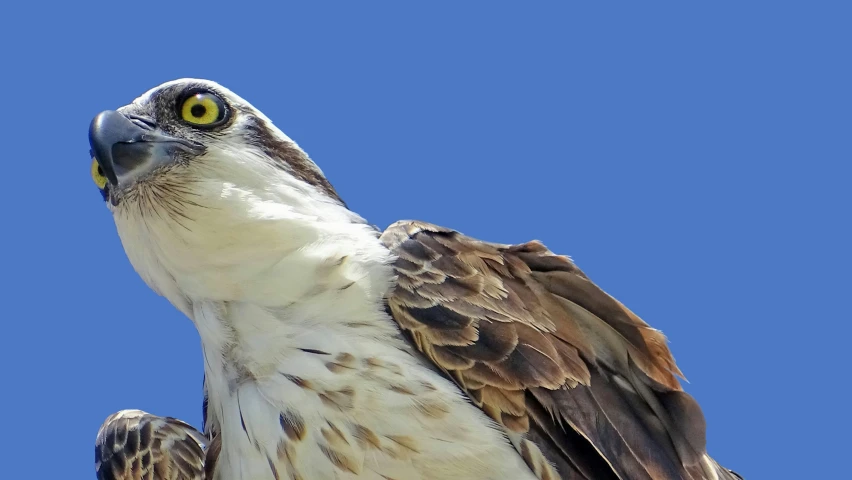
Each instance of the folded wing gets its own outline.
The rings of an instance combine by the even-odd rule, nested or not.
[[[95,456],[96,475],[99,480],[200,480],[204,478],[205,437],[191,426],[179,420],[169,417],[161,417],[138,410],[123,410],[108,417],[99,430],[96,441]]]
[[[487,243],[435,225],[412,221],[396,222],[382,234],[382,242],[398,256],[394,266],[399,280],[387,299],[390,313],[417,348],[468,393],[472,401],[507,430],[508,437],[533,471],[542,479],[739,479],[706,455],[704,416],[694,399],[683,391],[677,378],[682,376],[666,344],[665,337],[591,282],[567,257],[555,255],[537,241],[513,246]]]

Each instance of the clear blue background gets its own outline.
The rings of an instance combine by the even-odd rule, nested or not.
[[[98,111],[119,107],[160,82],[187,75],[217,80],[258,106],[312,155],[351,207],[379,226],[407,217],[433,221],[488,240],[512,243],[539,238],[553,250],[571,255],[595,281],[669,336],[673,350],[707,416],[710,454],[750,479],[839,478],[848,460],[850,297],[850,58],[850,2],[775,2],[607,2],[488,2],[315,2],[311,7],[202,2],[193,5],[146,2],[9,3],[0,11],[0,134],[2,138],[2,310],[0,462],[4,478],[93,478],[93,443],[99,423],[121,408],[139,408],[200,423],[201,354],[194,326],[144,285],[127,262],[109,214],[89,176],[88,123]]]

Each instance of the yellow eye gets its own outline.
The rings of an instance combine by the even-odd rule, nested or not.
[[[223,102],[218,96],[205,92],[199,92],[185,99],[181,107],[180,112],[183,120],[193,125],[210,126],[217,124],[223,121],[225,117],[226,109]]]
[[[94,181],[97,186],[100,190],[104,190],[108,181],[101,167],[98,163],[96,159],[93,159],[91,166],[91,174]]]

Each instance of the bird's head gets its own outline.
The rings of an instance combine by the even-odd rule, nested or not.
[[[257,109],[231,91],[212,81],[195,79],[181,79],[165,83],[148,91],[133,102],[114,111],[104,111],[95,117],[90,126],[89,137],[93,159],[92,176],[104,198],[112,206],[149,200],[155,203],[180,201],[181,192],[192,193],[192,183],[223,174],[228,182],[238,187],[252,188],[252,178],[243,178],[249,185],[238,185],[234,182],[254,173],[260,179],[284,174],[305,183],[338,202],[339,198],[320,170],[302,150]]]

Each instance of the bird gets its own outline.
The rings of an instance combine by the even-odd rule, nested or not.
[[[569,257],[551,252],[543,243],[501,244],[480,240],[446,227],[415,220],[398,221],[382,231],[348,208],[314,160],[257,108],[227,88],[210,80],[184,78],[160,84],[121,108],[97,113],[89,127],[92,178],[112,216],[127,258],[144,282],[192,321],[200,335],[204,365],[204,433],[188,431],[186,424],[140,413],[109,417],[98,436],[98,468],[135,462],[143,449],[122,447],[114,432],[135,432],[150,426],[173,429],[179,439],[148,446],[152,458],[144,472],[124,470],[107,478],[196,478],[200,464],[207,480],[408,480],[741,479],[707,454],[705,420],[698,402],[682,389],[680,372],[663,335],[594,283]],[[156,459],[188,462],[193,472],[164,477]],[[183,456],[187,444],[195,458]]]

